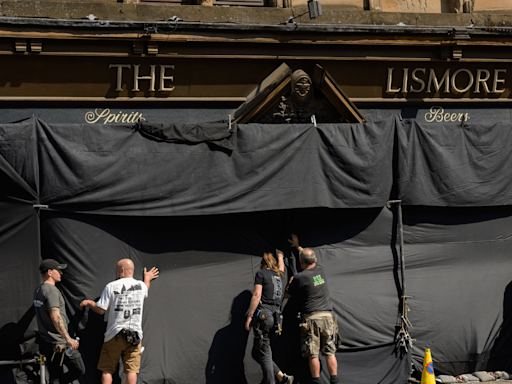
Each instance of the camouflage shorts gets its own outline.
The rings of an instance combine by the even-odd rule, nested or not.
[[[336,344],[336,336],[338,333],[337,325],[331,312],[318,312],[306,315],[305,316],[305,322],[306,326],[301,328],[302,357],[318,357],[320,350],[324,356],[334,355],[337,349]]]

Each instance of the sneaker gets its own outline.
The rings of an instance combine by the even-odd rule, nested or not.
[[[281,383],[282,384],[293,384],[294,378],[294,376],[285,374],[283,374],[283,379]]]

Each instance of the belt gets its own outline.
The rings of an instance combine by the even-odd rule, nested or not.
[[[317,311],[319,312],[315,312],[304,314],[304,318],[306,319],[310,319],[318,317],[318,318],[325,317],[333,314],[332,313],[331,311]]]

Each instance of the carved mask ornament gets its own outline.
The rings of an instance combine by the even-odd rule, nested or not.
[[[296,108],[301,109],[305,107],[310,101],[312,97],[313,93],[312,83],[311,79],[307,73],[302,70],[297,70],[292,73],[292,102]]]

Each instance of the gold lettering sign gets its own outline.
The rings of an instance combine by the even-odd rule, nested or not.
[[[429,112],[425,113],[425,121],[430,123],[431,122],[461,122],[462,120],[467,121],[470,119],[469,113],[453,113],[445,112],[443,108],[439,106],[435,106],[431,108]]]
[[[133,64],[133,84],[132,91],[136,92],[140,91],[139,86],[139,82],[144,80],[149,82],[148,91],[154,92],[157,76],[156,65],[149,65],[149,69],[143,68],[150,73],[147,75],[140,75],[141,69],[139,64]],[[169,76],[167,71],[174,70],[174,65],[160,65],[158,89],[159,92],[172,92],[175,88],[175,86],[166,86],[165,80],[168,84],[174,81],[174,76]],[[117,68],[116,81],[116,91],[119,92],[123,91],[122,85],[123,69],[132,70],[132,64],[110,64],[108,69]]]
[[[426,90],[427,94],[435,93],[439,91],[445,94],[450,94],[461,95],[471,90],[476,94],[483,92],[487,94],[500,94],[505,92],[504,88],[506,69],[494,69],[492,72],[486,69],[476,69],[474,72],[466,68],[461,68],[454,71],[450,68],[446,69],[442,74],[438,73],[432,68],[415,68],[410,71],[410,68],[403,68],[401,76],[400,87],[393,81],[394,71],[395,67],[388,68],[386,93],[390,94],[395,93],[401,93],[405,94],[409,92],[418,93]],[[457,79],[460,83],[457,87]]]
[[[114,113],[108,108],[104,109],[96,109],[93,111],[88,111],[85,115],[85,121],[90,124],[99,123],[107,124],[114,123],[136,123],[139,119],[142,121],[146,120],[142,113],[133,111],[129,113],[125,113],[122,111],[117,112],[119,113]]]

